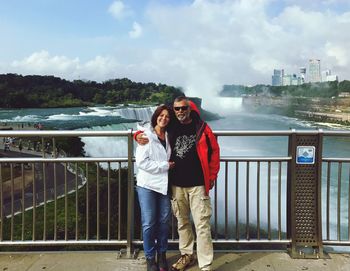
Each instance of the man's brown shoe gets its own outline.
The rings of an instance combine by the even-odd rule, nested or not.
[[[181,256],[177,262],[172,265],[171,270],[174,271],[183,271],[188,267],[192,265],[196,262],[196,259],[194,255],[184,254],[185,255],[181,255]]]

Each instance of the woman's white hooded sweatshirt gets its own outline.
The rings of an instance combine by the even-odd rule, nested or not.
[[[137,185],[141,187],[149,189],[155,191],[164,195],[166,195],[168,191],[168,179],[169,161],[171,153],[171,148],[168,139],[167,133],[165,134],[166,144],[166,148],[162,145],[158,138],[158,137],[153,128],[151,128],[144,131],[144,133],[148,138],[150,143],[143,145],[137,145],[136,152],[136,164],[138,168],[137,179]]]

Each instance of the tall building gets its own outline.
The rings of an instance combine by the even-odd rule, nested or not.
[[[321,72],[321,76],[322,82],[326,82],[327,80],[327,78],[330,74],[331,76],[331,71],[330,70],[326,70]]]
[[[322,82],[337,81],[338,81],[338,76],[336,75],[332,75],[331,70],[325,70],[324,72],[323,70],[321,74]]]
[[[331,75],[327,76],[327,82],[334,81],[339,81],[338,75]]]
[[[293,74],[291,78],[291,85],[300,85],[301,83],[301,77],[299,77],[295,74]]]
[[[287,74],[283,76],[282,81],[282,85],[284,86],[288,86],[292,85],[292,75],[288,74]]]
[[[321,82],[321,74],[320,69],[321,71],[320,64],[320,60],[316,59],[310,59],[309,62],[309,82],[313,83],[314,82]]]
[[[283,69],[280,70],[274,69],[274,72],[272,76],[272,86],[281,86],[283,85],[283,81],[284,71]]]
[[[306,69],[305,67],[301,67],[300,70],[300,84],[304,84],[305,82],[306,73]]]

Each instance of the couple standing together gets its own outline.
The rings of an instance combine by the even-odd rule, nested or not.
[[[219,148],[216,138],[209,127],[200,117],[198,109],[188,98],[181,96],[174,99],[173,110],[164,105],[159,106],[152,116],[150,129],[135,134],[135,139],[139,143],[136,150],[136,164],[138,168],[137,181],[137,189],[141,212],[142,227],[144,243],[143,243],[147,264],[147,271],[168,270],[166,254],[168,244],[169,224],[172,210],[178,221],[179,247],[181,258],[170,267],[174,271],[184,270],[189,266],[194,264],[196,260],[194,253],[194,238],[190,217],[191,213],[195,225],[197,241],[197,254],[199,269],[204,270],[211,270],[213,258],[213,248],[211,234],[210,220],[212,212],[209,191],[214,185],[219,169]]]

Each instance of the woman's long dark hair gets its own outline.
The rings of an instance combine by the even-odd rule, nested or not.
[[[172,113],[171,115],[172,110],[166,105],[161,105],[157,107],[157,108],[153,114],[151,118],[151,126],[154,128],[157,124],[157,119],[159,115],[160,115],[163,110],[167,110],[169,114],[170,120],[171,123],[172,119]]]

